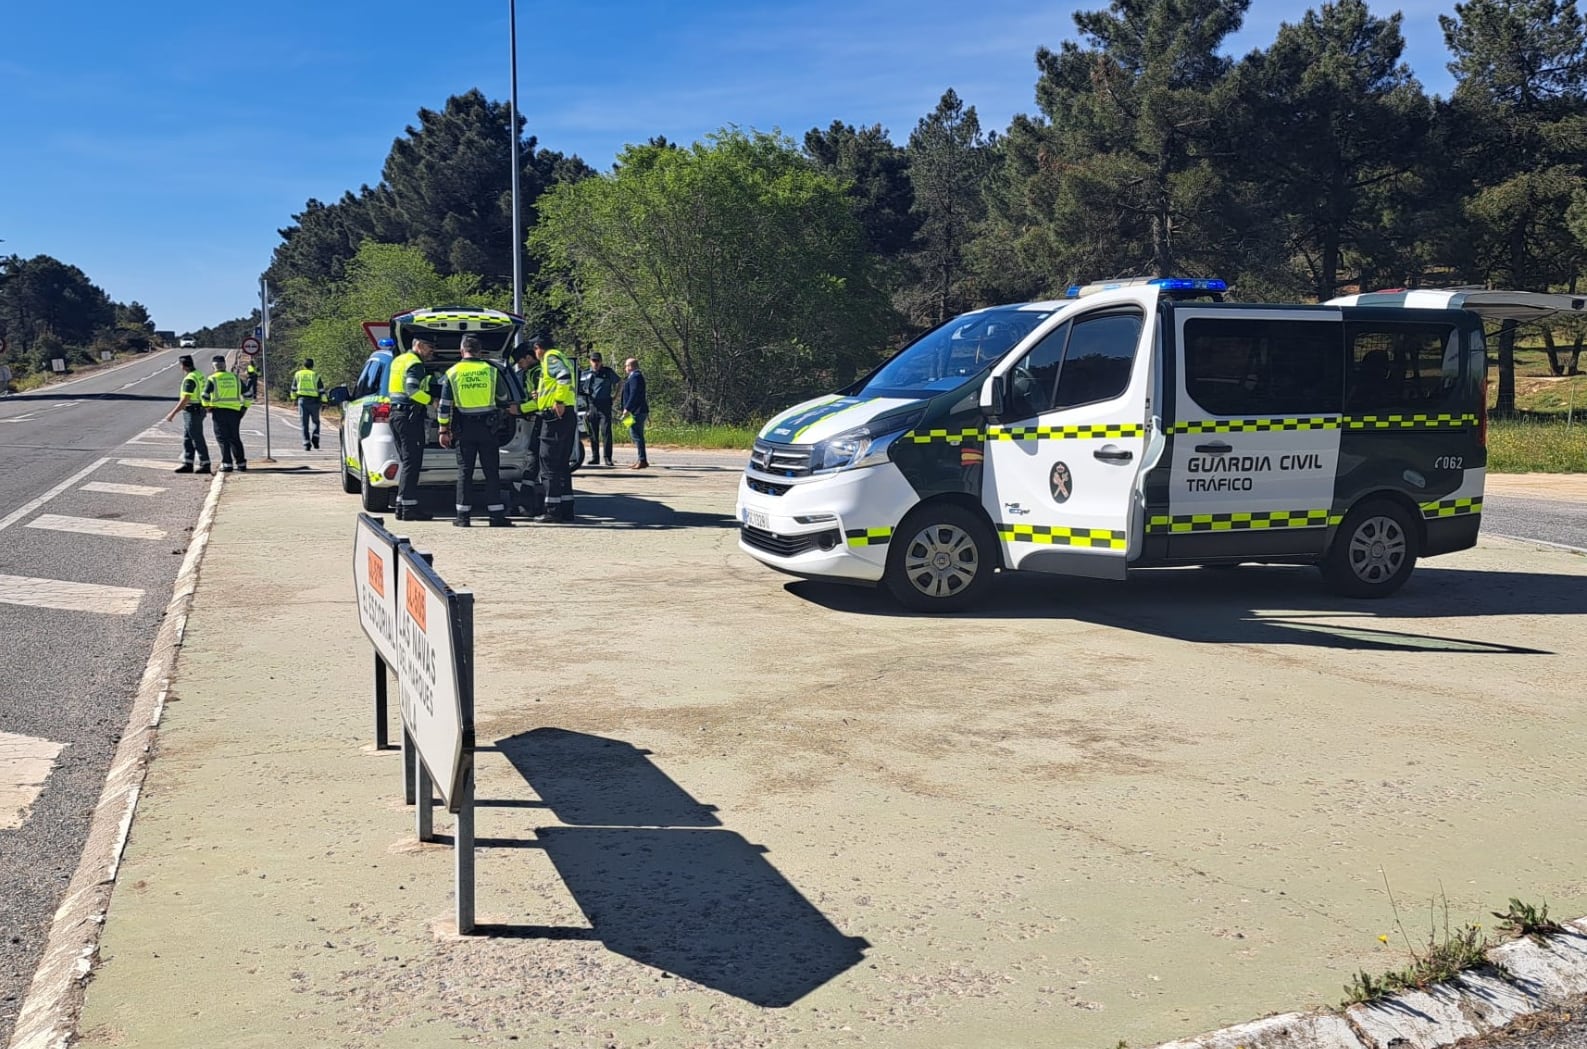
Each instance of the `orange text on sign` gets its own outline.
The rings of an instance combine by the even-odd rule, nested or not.
[[[427,632],[427,596],[424,588],[413,574],[409,573],[405,575],[405,605],[408,613],[417,624],[420,630]]]
[[[370,549],[367,553],[367,572],[369,585],[380,597],[384,598],[384,567],[383,560],[377,552]]]

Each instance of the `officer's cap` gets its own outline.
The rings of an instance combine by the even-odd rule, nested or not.
[[[212,357],[212,363],[225,364],[226,358],[222,355],[216,355]]]
[[[533,335],[532,344],[536,347],[550,349],[554,344],[550,335],[544,332]]]

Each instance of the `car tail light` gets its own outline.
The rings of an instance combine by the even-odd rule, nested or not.
[[[1486,369],[1484,371],[1480,403],[1478,432],[1479,446],[1485,450],[1487,446],[1488,414],[1488,387]]]
[[[371,414],[371,422],[388,422],[391,414],[391,405],[386,402],[381,402],[376,404],[372,407]]]
[[[399,464],[394,463],[388,465],[383,472],[384,476],[387,480],[395,480],[399,471]]]

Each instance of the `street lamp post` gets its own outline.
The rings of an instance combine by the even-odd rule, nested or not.
[[[511,166],[512,255],[513,313],[522,315],[522,238],[521,234],[519,133],[517,126],[518,101],[517,94],[517,61],[516,0],[509,0],[510,69],[511,77],[510,104]]]

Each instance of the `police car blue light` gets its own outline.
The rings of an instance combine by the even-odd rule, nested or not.
[[[1064,294],[1065,298],[1075,299],[1098,292],[1140,286],[1155,286],[1169,293],[1221,294],[1229,290],[1225,280],[1214,278],[1157,277],[1153,278],[1137,278],[1069,285]]]

